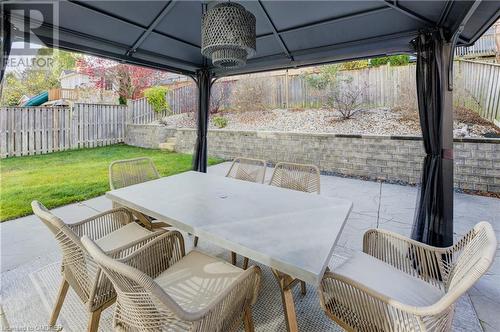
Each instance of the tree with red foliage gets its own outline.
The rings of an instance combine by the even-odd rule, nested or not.
[[[120,63],[111,60],[90,56],[85,56],[78,60],[77,67],[79,71],[91,77],[96,88],[103,88],[107,84],[113,84],[114,87],[118,87],[118,91],[121,101],[125,101],[128,99],[136,99],[141,97],[144,89],[159,84],[162,79],[164,79],[167,73],[158,70],[132,65]]]

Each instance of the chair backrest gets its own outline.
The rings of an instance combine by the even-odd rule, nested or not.
[[[280,162],[276,164],[275,169],[270,182],[270,185],[300,191],[312,193],[320,193],[320,172],[318,166],[307,164],[301,164]]]
[[[226,176],[227,177],[233,178],[246,181],[258,183],[263,183],[264,181],[266,169],[266,160],[253,159],[249,158],[238,157],[234,159],[232,164]]]
[[[38,201],[31,202],[33,213],[39,217],[54,235],[59,245],[62,252],[62,264],[63,272],[67,280],[84,303],[88,301],[91,295],[92,284],[94,277],[98,272],[97,267],[89,258],[86,254],[79,237],[70,227],[59,218],[50,212],[43,204]]]
[[[497,240],[492,226],[486,222],[480,222],[460,240],[452,247],[443,259],[443,269],[446,273],[445,278],[445,288],[448,293],[456,292],[457,294],[461,294],[468,290],[490,267],[494,259],[497,247]]]
[[[41,202],[34,200],[31,204],[32,209],[34,214],[39,217],[42,222],[47,226],[52,233],[56,236],[66,224],[58,217],[49,211]]]
[[[115,312],[115,324],[123,322],[140,330],[154,331],[159,330],[169,321],[173,325],[182,321],[177,317],[184,314],[183,310],[153,279],[157,273],[166,269],[171,264],[169,255],[164,254],[166,249],[176,247],[170,241],[182,241],[180,233],[176,236],[171,231],[159,236],[130,255],[120,260],[115,260],[107,255],[90,239],[86,236],[82,237],[82,244],[102,270],[111,281],[118,296]],[[183,251],[175,254],[184,256]],[[150,272],[144,270],[156,270],[156,272]]]
[[[120,160],[112,162],[109,167],[109,178],[110,188],[113,190],[148,181],[160,178],[160,176],[152,160],[146,157],[138,158],[124,160]]]

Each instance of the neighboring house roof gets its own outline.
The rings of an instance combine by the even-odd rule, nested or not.
[[[60,75],[60,78],[64,78],[63,77],[75,74],[77,74],[77,72],[73,70],[63,70]]]
[[[165,85],[172,84],[177,82],[181,82],[188,81],[190,78],[187,76],[179,74],[171,73],[166,73],[165,78],[159,81],[158,85]]]

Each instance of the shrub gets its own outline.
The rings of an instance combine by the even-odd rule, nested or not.
[[[170,91],[167,87],[156,86],[155,87],[151,87],[144,90],[144,95],[155,112],[161,112],[164,110],[170,110],[170,106],[166,99],[166,94]]]
[[[272,91],[269,80],[269,78],[245,78],[237,81],[231,100],[236,110],[241,111],[258,111],[266,109],[265,101],[270,91]]]
[[[328,98],[327,105],[329,108],[334,109],[339,112],[343,120],[349,119],[359,112],[360,112],[363,104],[362,97],[362,93],[367,87],[362,87],[354,86],[352,77],[350,78],[344,78],[341,80],[339,80],[335,89]]]
[[[125,96],[121,95],[119,97],[119,104],[122,105],[127,105],[127,98]]]
[[[333,86],[336,80],[338,69],[339,69],[337,65],[328,65],[320,67],[319,73],[315,74],[307,74],[303,76],[307,84],[313,88],[319,90],[323,90],[327,88]]]
[[[225,118],[221,116],[216,116],[212,118],[212,120],[213,124],[220,129],[221,129],[227,126],[228,122],[229,121]]]
[[[355,61],[350,61],[342,63],[339,64],[339,70],[354,70],[366,68],[369,66],[369,61],[367,60],[359,60]]]
[[[409,55],[393,55],[395,56],[390,56],[374,58],[370,60],[370,65],[374,67],[380,66],[383,65],[388,64],[391,66],[400,66],[409,64]]]

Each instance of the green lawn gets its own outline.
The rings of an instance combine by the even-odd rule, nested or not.
[[[0,222],[32,213],[30,205],[31,201],[37,199],[49,208],[52,208],[98,196],[109,190],[108,175],[108,166],[112,161],[146,156],[152,158],[162,177],[186,171],[191,168],[191,155],[175,153],[152,149],[146,149],[119,144],[111,146],[88,149],[74,150],[43,155],[7,158],[0,161],[0,173],[1,177],[0,192]],[[221,161],[216,159],[209,159],[210,166]]]

